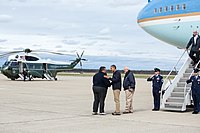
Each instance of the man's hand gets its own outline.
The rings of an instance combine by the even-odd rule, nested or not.
[[[152,78],[156,75],[155,74],[150,77],[151,78]]]
[[[106,76],[103,77],[109,79],[109,76],[104,75]]]
[[[130,87],[129,91],[132,92],[135,90],[131,88]]]

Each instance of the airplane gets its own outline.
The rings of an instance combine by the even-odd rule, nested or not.
[[[148,3],[140,12],[137,19],[139,26],[145,31],[156,38],[167,43],[180,49],[185,49],[194,31],[200,32],[200,0],[148,0]],[[188,106],[191,106],[193,101],[191,93],[191,85],[187,85],[186,81],[193,75],[194,69],[198,68],[200,61],[193,67],[192,62],[189,56],[178,72],[176,68],[180,60],[184,57],[183,55],[189,51],[185,50],[184,52],[178,60],[176,64],[166,77],[162,89],[164,93],[161,91],[161,110],[180,111],[186,111]],[[177,71],[175,76],[171,81],[170,76],[174,70]]]
[[[35,52],[29,49],[25,49],[25,50],[16,51],[5,53],[1,55],[0,54],[0,58],[10,55],[8,58],[8,59],[4,64],[1,69],[1,73],[11,80],[15,80],[20,78],[24,80],[30,80],[36,78],[40,78],[50,80],[55,80],[56,82],[57,78],[56,77],[58,72],[62,72],[64,71],[73,69],[79,62],[82,69],[82,61],[87,61],[87,60],[82,58],[84,53],[84,50],[80,56],[77,52],[77,58],[70,63],[54,61],[41,59],[41,58],[31,52]],[[55,52],[47,52],[48,53],[60,55],[66,55],[68,54],[64,54]],[[47,51],[35,51],[38,52],[45,52]]]
[[[176,47],[180,49],[181,49],[185,48],[189,40],[192,36],[192,32],[195,31],[200,31],[200,1],[198,0],[148,0],[148,4],[141,10],[138,16],[138,23],[142,29],[151,35],[158,39]]]

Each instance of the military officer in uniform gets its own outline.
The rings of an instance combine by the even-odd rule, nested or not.
[[[152,81],[153,92],[154,102],[154,109],[153,107],[152,111],[159,111],[160,109],[160,98],[161,90],[163,83],[163,78],[160,74],[160,69],[156,68],[155,69],[154,68],[155,74],[148,78],[147,81]]]
[[[187,84],[192,83],[191,90],[192,88],[192,96],[194,104],[194,110],[193,114],[198,114],[200,110],[200,80],[199,71],[200,70],[196,69],[195,68],[193,76],[188,80],[187,81],[186,80]]]

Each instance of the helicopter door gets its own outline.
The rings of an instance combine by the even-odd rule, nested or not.
[[[46,73],[47,69],[47,64],[45,63],[43,63],[43,69]]]
[[[21,62],[19,62],[19,73],[23,73],[23,63]]]

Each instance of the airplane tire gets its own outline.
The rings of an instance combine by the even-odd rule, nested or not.
[[[59,79],[55,78],[53,79],[56,81]]]
[[[15,81],[15,79],[10,79],[13,81]]]

